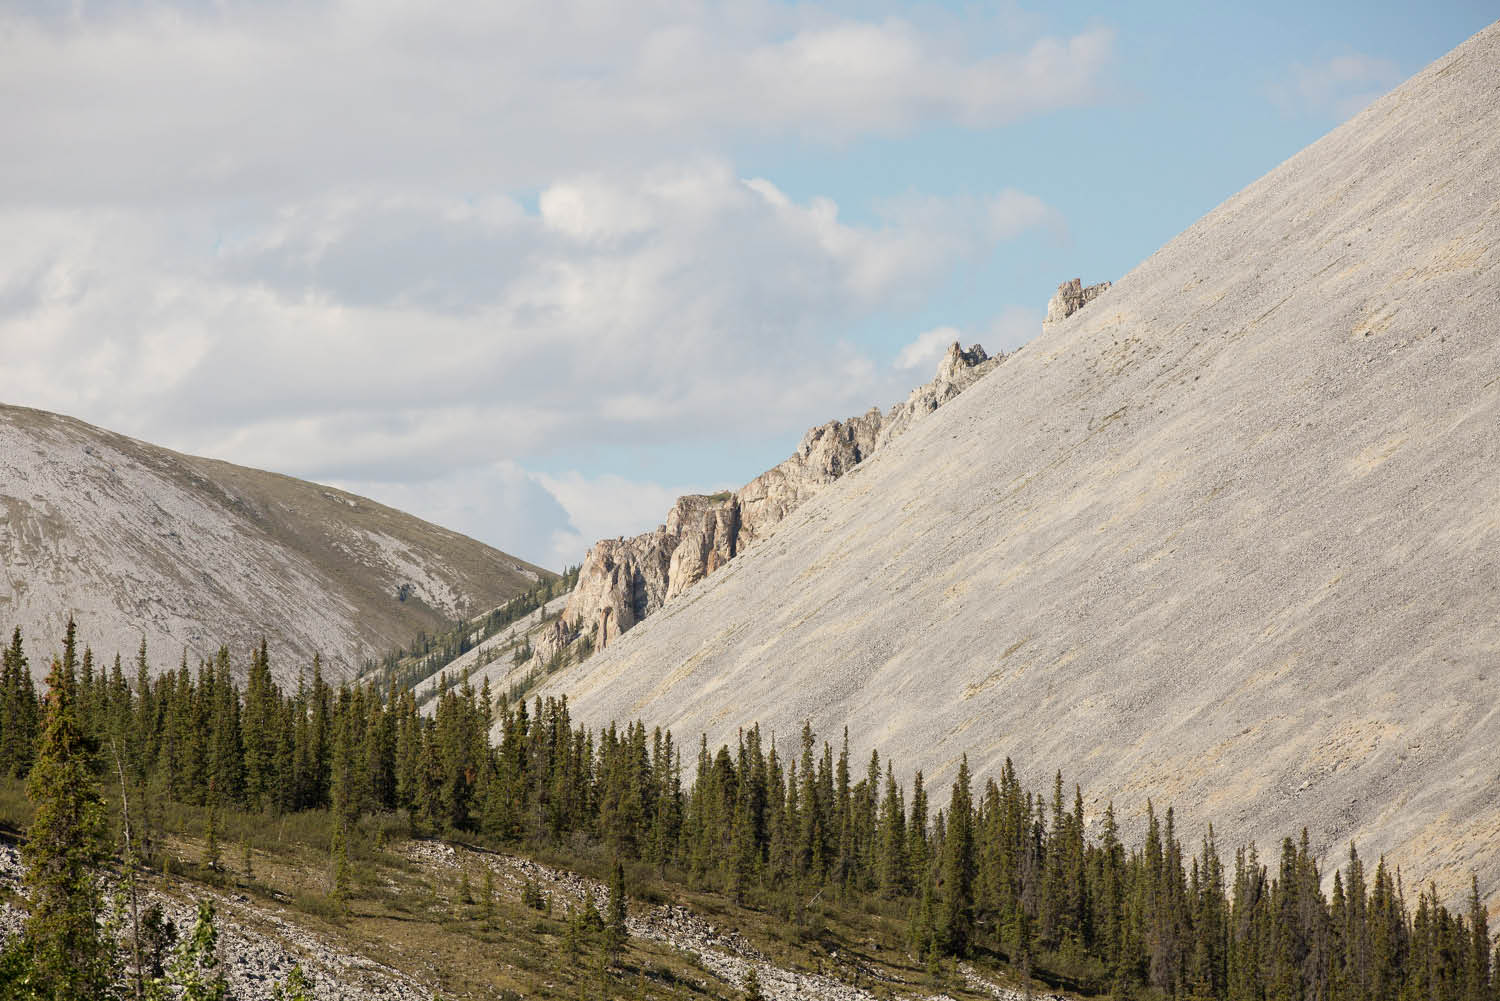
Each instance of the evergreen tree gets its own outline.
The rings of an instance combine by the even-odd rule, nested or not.
[[[37,809],[22,851],[31,910],[23,932],[31,966],[29,984],[37,997],[63,1001],[94,1001],[112,996],[116,960],[113,942],[100,926],[103,908],[98,872],[109,854],[105,816],[98,787],[88,767],[92,751],[82,729],[74,692],[75,625],[69,619],[63,661],[53,661],[37,757],[27,781],[27,794]]]
[[[942,848],[941,868],[944,884],[944,892],[941,924],[942,946],[947,953],[958,956],[967,955],[973,940],[975,851],[969,768],[965,754],[953,785],[950,805],[945,815],[945,835]]]
[[[1466,995],[1464,1001],[1490,1001],[1493,997],[1491,980],[1492,972],[1487,912],[1480,897],[1476,875],[1471,874],[1471,887],[1468,901],[1469,941],[1464,944],[1467,957]]]
[[[757,969],[753,962],[748,964],[748,969],[746,974],[744,991],[745,997],[744,1001],[765,1001]]]
[[[684,865],[697,885],[774,902],[788,919],[809,899],[857,907],[873,892],[908,911],[913,954],[930,968],[979,948],[1003,952],[1023,972],[1034,963],[1094,994],[1230,1001],[1497,1001],[1494,953],[1476,879],[1462,911],[1448,911],[1431,885],[1406,902],[1399,874],[1380,864],[1370,881],[1354,848],[1326,898],[1307,835],[1283,841],[1272,872],[1260,863],[1253,845],[1237,853],[1230,887],[1210,829],[1195,856],[1184,855],[1170,808],[1161,819],[1148,803],[1144,837],[1127,852],[1109,805],[1093,839],[1086,838],[1081,788],[1068,809],[1059,772],[1048,797],[1024,790],[1009,760],[975,803],[965,759],[945,809],[931,816],[920,772],[904,801],[892,765],[873,753],[859,781],[850,776],[847,733],[838,754],[804,726],[800,754],[784,761],[754,726],[715,753],[700,739],[697,776],[684,792],[680,755],[670,734],[635,723],[595,730],[572,724],[566,700],[496,701],[458,676],[443,684],[430,716],[419,712],[412,691],[324,683],[316,660],[311,682],[284,696],[270,678],[264,644],[252,652],[247,686],[237,689],[225,650],[192,673],[186,662],[152,682],[143,643],[130,686],[117,656],[110,671],[96,671],[71,629],[49,679],[44,731],[18,631],[0,662],[0,773],[32,766],[30,789],[38,804],[30,880],[41,889],[32,927],[0,957],[0,997],[109,997],[112,951],[97,929],[99,890],[93,875],[104,857],[102,808],[91,778],[109,744],[140,855],[151,858],[155,817],[170,800],[206,808],[205,861],[217,866],[223,812],[233,808],[295,810],[332,808],[331,894],[342,903],[350,894],[349,841],[361,816],[379,810],[410,809],[414,826],[459,831],[554,851],[616,854],[607,921],[587,902],[569,921],[572,948],[587,941],[616,963],[624,947],[624,860],[645,860],[669,880]],[[166,984],[173,932],[149,911],[133,927],[133,970]],[[546,895],[531,884],[522,891],[528,905],[549,911]],[[214,977],[206,973],[190,989],[213,997]],[[493,885],[488,870],[480,904],[487,909]]]
[[[906,852],[908,871],[907,882],[909,886],[921,887],[928,882],[929,849],[928,842],[928,804],[923,782],[923,773],[919,770],[914,775],[909,820],[907,824],[907,847]]]
[[[300,964],[295,964],[285,980],[273,985],[272,996],[273,1001],[316,1001],[313,981],[302,969]]]
[[[277,783],[276,764],[279,729],[276,725],[278,713],[278,694],[271,676],[266,641],[263,636],[258,649],[252,653],[247,679],[242,716],[245,802],[254,810],[265,810],[275,805]]]
[[[897,897],[909,892],[910,883],[906,852],[907,838],[903,804],[892,766],[887,762],[884,795],[882,799],[879,824],[879,883],[884,896]]]
[[[0,735],[0,775],[27,776],[33,762],[38,731],[38,710],[36,694],[32,683],[29,664],[24,652],[21,629],[17,626],[13,632],[10,646],[0,656]]]
[[[618,858],[615,862],[609,893],[608,910],[604,923],[604,940],[607,959],[612,965],[618,963],[623,952],[628,935],[627,928],[627,907],[623,867]]]
[[[198,904],[195,922],[188,935],[180,941],[164,977],[151,984],[147,992],[148,1001],[225,1001],[228,997],[228,985],[219,967],[214,907],[208,900],[201,900]]]

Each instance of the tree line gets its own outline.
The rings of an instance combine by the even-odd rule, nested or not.
[[[812,896],[905,914],[912,953],[930,965],[986,953],[1087,993],[1235,1001],[1500,1001],[1494,970],[1500,964],[1475,879],[1462,909],[1449,910],[1433,886],[1411,887],[1381,858],[1371,871],[1352,846],[1328,889],[1305,830],[1264,859],[1253,844],[1237,849],[1227,865],[1210,828],[1192,850],[1184,847],[1175,813],[1148,806],[1140,839],[1124,844],[1112,804],[1090,825],[1080,789],[1056,774],[1049,793],[1025,790],[1011,761],[976,788],[965,758],[944,800],[930,800],[921,771],[903,788],[892,763],[873,751],[861,774],[849,756],[847,731],[837,751],[806,726],[792,747],[778,746],[754,726],[714,751],[703,738],[685,755],[670,733],[638,723],[594,729],[572,723],[566,699],[513,700],[467,684],[445,691],[425,715],[407,690],[325,682],[316,659],[309,678],[286,690],[273,680],[264,644],[252,652],[243,689],[236,682],[228,653],[151,678],[143,646],[129,683],[119,660],[102,672],[86,650],[78,662],[77,713],[101,775],[111,747],[127,780],[153,796],[192,804],[278,812],[330,810],[335,816],[334,854],[360,815],[401,810],[432,832],[565,853],[588,845],[691,886],[719,890],[795,919]],[[17,630],[0,677],[0,768],[21,775],[33,765],[40,711]],[[76,658],[71,627],[63,657]]]
[[[415,688],[474,647],[540,608],[552,599],[569,592],[576,586],[581,565],[566,566],[562,574],[518,595],[486,614],[472,619],[461,619],[449,627],[432,634],[421,630],[410,645],[389,651],[378,662],[366,661],[363,673],[378,678],[382,686],[393,683],[402,688]]]

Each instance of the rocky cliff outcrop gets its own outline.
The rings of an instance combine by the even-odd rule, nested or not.
[[[878,435],[876,447],[881,447],[907,430],[913,422],[925,416],[955,397],[1004,360],[1005,355],[987,356],[981,346],[975,344],[965,351],[956,342],[950,347],[942,360],[932,381],[913,390],[907,400],[893,408],[886,417]]]
[[[769,533],[790,512],[1001,363],[1005,355],[989,356],[979,344],[965,350],[956,342],[947,351],[932,381],[914,390],[907,400],[884,412],[875,407],[864,414],[815,426],[804,435],[793,455],[733,493],[679,497],[663,525],[635,537],[600,540],[586,554],[576,588],[563,615],[535,644],[536,657],[546,658],[581,637],[588,637],[596,649],[605,647],[625,631]]]
[[[1044,320],[1044,326],[1060,322],[1081,309],[1111,287],[1111,283],[1107,281],[1085,287],[1079,278],[1075,278],[1070,281],[1062,283],[1048,304],[1047,314]]]

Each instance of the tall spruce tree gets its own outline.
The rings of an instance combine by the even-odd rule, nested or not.
[[[966,754],[961,761],[958,773],[953,785],[949,809],[946,814],[945,836],[942,847],[941,869],[944,883],[941,924],[942,944],[949,954],[963,956],[969,952],[974,932],[974,912],[975,846],[969,768]]]
[[[0,657],[3,666],[0,670],[0,775],[23,777],[29,772],[34,758],[38,727],[38,707],[27,658],[24,652],[21,629],[17,626],[13,632],[11,642]]]
[[[70,618],[62,661],[54,660],[47,682],[48,690],[37,757],[27,781],[27,793],[36,810],[22,854],[31,909],[23,935],[30,966],[29,987],[36,997],[61,1001],[99,1001],[113,996],[116,957],[113,943],[101,928],[103,905],[98,871],[110,853],[105,815],[98,787],[88,765],[92,750],[78,714],[75,689],[75,626]]]
[[[610,887],[607,913],[604,924],[604,945],[608,961],[613,965],[618,964],[627,940],[627,906],[623,866],[619,859],[615,860]]]

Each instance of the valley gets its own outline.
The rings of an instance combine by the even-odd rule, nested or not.
[[[1221,202],[1131,268],[1102,230],[1161,201],[1204,211],[1185,175],[1233,160],[1231,190],[1259,171],[1236,144],[1172,127],[1174,147],[1136,145],[1135,80],[1048,90],[1054,77],[1142,37],[1113,27],[1039,42],[1023,67],[964,61],[973,10],[860,21],[817,6],[732,9],[632,40],[626,11],[589,45],[544,59],[567,103],[518,88],[534,67],[497,56],[499,37],[551,38],[478,10],[327,32],[355,50],[390,35],[423,58],[387,61],[402,94],[457,52],[516,75],[440,87],[442,101],[402,111],[402,150],[366,148],[328,172],[372,177],[277,203],[193,206],[173,223],[197,262],[100,305],[104,253],[149,256],[151,240],[60,238],[16,224],[42,257],[0,256],[0,330],[18,391],[157,428],[211,400],[223,443],[438,513],[554,569],[344,489],[154,445],[47,409],[0,403],[0,1001],[648,1001],[1500,1001],[1500,214],[1500,21],[1399,82],[1394,63],[1345,51],[1315,73],[1288,38],[1281,82],[1254,84],[1289,117],[1332,101],[1342,123]],[[1038,191],[876,192],[933,152],[1079,104],[1064,147],[1020,144]],[[702,139],[725,112],[763,143],[827,68],[836,69],[831,119],[784,128],[837,148],[781,187]],[[149,357],[150,394],[120,378],[119,405],[59,389],[41,360],[89,341],[65,324],[85,302],[100,339],[79,370],[112,387],[122,358]],[[267,25],[230,10],[152,13],[151,30],[248,38]],[[215,140],[183,190],[229,178],[249,192],[288,172],[220,153]],[[0,16],[0,46],[49,46],[99,15],[83,6],[55,24]],[[466,125],[439,178],[401,180],[451,115]],[[582,129],[529,163],[518,107]],[[883,91],[887,72],[968,64],[959,111],[939,97],[952,74],[917,71]],[[199,65],[278,65],[307,53],[281,43]],[[707,64],[756,82],[737,101],[691,77]],[[865,174],[842,217],[816,172]],[[708,35],[763,34],[754,53],[697,51]],[[922,100],[865,132],[829,127],[902,101]],[[329,123],[404,101],[344,95]],[[319,126],[288,117],[313,177]],[[666,168],[642,151],[700,147],[700,162]],[[1181,73],[1189,24],[1173,24],[1174,53],[1152,72]],[[951,176],[1018,167],[990,148]],[[1231,108],[1248,147],[1272,119]],[[471,166],[468,153],[503,132],[505,156]],[[1391,11],[1360,12],[1359,30],[1390,35]],[[604,14],[571,10],[567,37]]]

